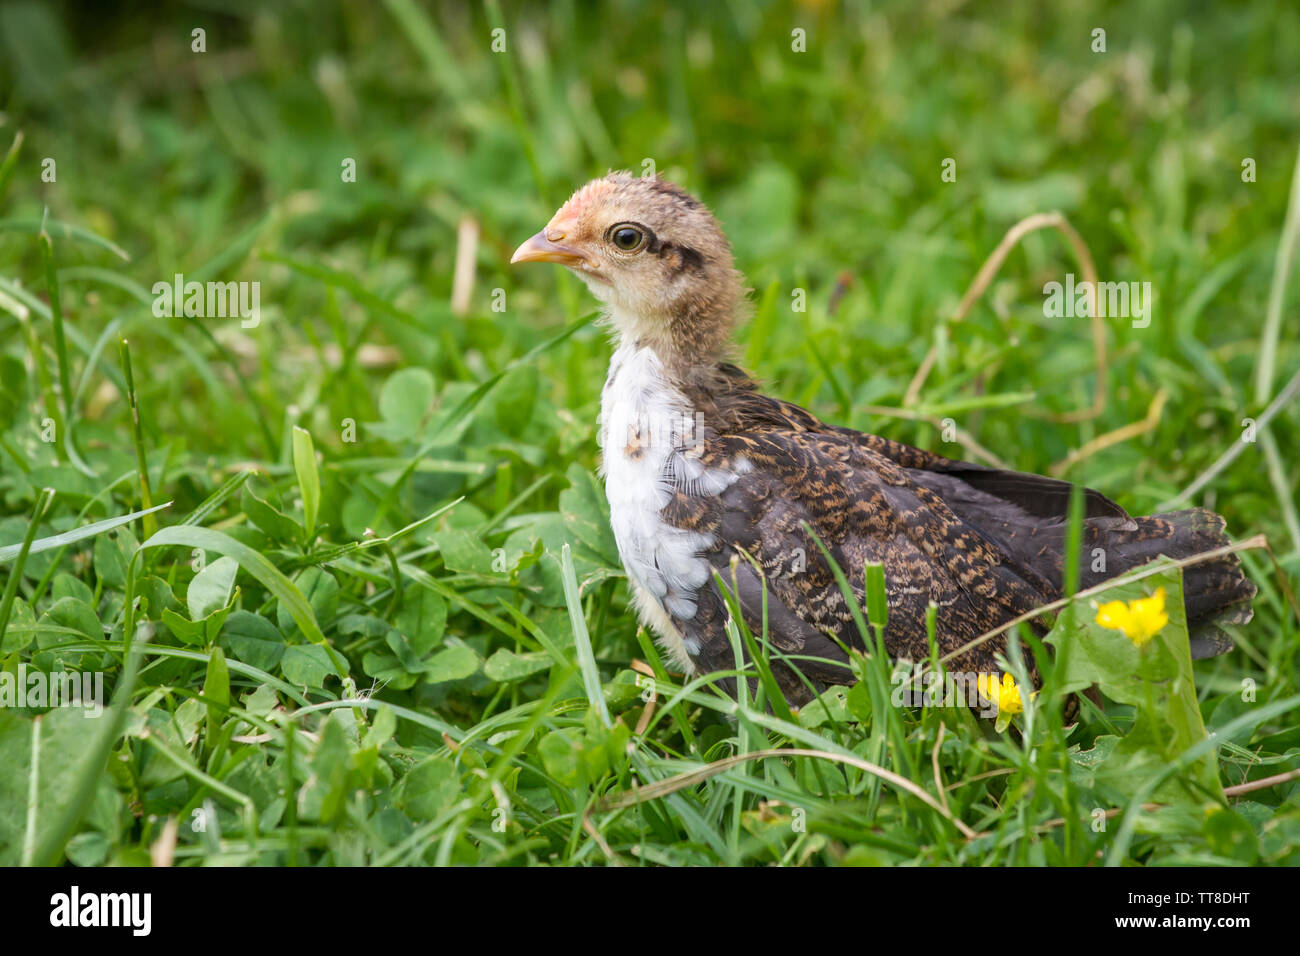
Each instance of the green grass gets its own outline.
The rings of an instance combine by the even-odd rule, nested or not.
[[[460,6],[393,0],[375,5],[237,4],[97,23],[82,5],[6,4],[0,19],[0,549],[0,669],[102,671],[113,706],[93,723],[73,709],[0,708],[0,863],[148,863],[151,850],[180,864],[1282,864],[1300,860],[1300,780],[1224,797],[1227,788],[1300,768],[1297,487],[1296,289],[1299,12],[1281,0],[1221,11],[1171,3],[1026,6],[1022,12],[939,4],[718,4],[679,12],[636,3]],[[1013,467],[1087,482],[1139,513],[1180,497],[1220,510],[1238,540],[1263,533],[1272,548],[1242,553],[1261,594],[1232,654],[1195,665],[1159,655],[1182,678],[1159,707],[1127,683],[1121,644],[1097,667],[1106,700],[1064,728],[1056,701],[1089,674],[1036,646],[1048,687],[1004,733],[960,708],[894,708],[884,661],[858,658],[862,682],[793,713],[772,700],[761,657],[738,702],[667,670],[633,613],[606,518],[594,426],[609,348],[585,290],[557,269],[509,270],[509,252],[589,176],[650,161],[718,211],[755,293],[737,353],[771,390],[836,421],[960,458],[987,452]],[[1026,235],[961,321],[950,320],[988,254],[1023,216],[1058,210],[1086,244],[1102,280],[1151,282],[1158,299],[1150,327],[1105,321],[1103,387],[1089,321],[1043,317],[1042,285],[1083,270],[1066,238],[1051,228]],[[154,315],[152,286],[185,279],[260,282],[261,321]],[[470,216],[479,228],[467,311],[451,309],[458,226]],[[1064,613],[1054,640],[1101,642],[1086,600]],[[155,506],[161,509],[86,537],[46,538]],[[742,626],[731,634],[739,661],[767,640]],[[792,29],[807,30],[807,53],[791,52]],[[1095,27],[1107,29],[1107,52],[1091,52]],[[190,51],[194,28],[206,29],[206,53]]]

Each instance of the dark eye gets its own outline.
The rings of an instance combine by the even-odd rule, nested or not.
[[[636,250],[643,242],[644,236],[641,230],[633,226],[627,225],[621,225],[614,228],[611,234],[611,239],[614,245],[622,251],[629,252]]]

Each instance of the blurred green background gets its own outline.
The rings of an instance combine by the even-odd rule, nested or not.
[[[1138,509],[1184,483],[1234,439],[1258,404],[1251,382],[1296,152],[1300,15],[1293,4],[1009,4],[993,15],[968,4],[662,4],[436,5],[391,4],[196,4],[176,6],[10,3],[2,8],[4,125],[28,136],[8,213],[23,219],[49,215],[93,229],[130,252],[124,273],[145,286],[174,274],[261,280],[267,321],[255,336],[216,326],[255,360],[254,386],[266,416],[276,421],[290,404],[320,425],[363,416],[373,400],[364,375],[333,380],[313,341],[331,338],[321,287],[262,256],[267,252],[337,268],[411,317],[369,316],[364,341],[390,341],[440,380],[467,378],[466,357],[495,366],[591,305],[583,290],[546,270],[508,270],[508,252],[589,176],[650,161],[718,210],[754,289],[806,287],[813,307],[797,321],[773,322],[743,349],[748,365],[783,394],[858,426],[884,424],[854,412],[855,404],[894,405],[979,265],[1012,222],[1035,211],[1061,210],[1088,243],[1103,279],[1152,281],[1160,303],[1152,329],[1109,325],[1111,388],[1098,430],[1143,418],[1157,389],[1168,389],[1177,424],[1086,463],[1090,480],[1130,492]],[[1040,286],[1076,268],[1057,236],[1040,232],[1015,252],[973,320],[952,331],[927,400],[958,396],[978,371],[990,391],[1036,393],[1033,408],[1064,410],[1088,405],[1093,357],[1085,323],[1041,318]],[[1012,409],[963,426],[1018,467],[1042,469],[1091,437],[1092,427],[1055,428]],[[586,422],[601,383],[604,345],[593,331],[543,369],[547,398]],[[205,387],[195,374],[153,381],[155,426],[202,452],[212,433],[186,407]],[[469,214],[482,228],[472,314],[460,320],[448,310],[457,221]],[[144,367],[176,362],[176,326],[124,315]],[[4,246],[20,269],[35,263],[35,246],[9,234]],[[934,429],[896,421],[897,437],[928,445]],[[853,279],[833,318],[824,309],[843,270]],[[223,412],[257,434],[247,402],[229,401]],[[98,288],[99,321],[119,307],[113,288]],[[58,183],[40,183],[35,158],[56,159]],[[1294,412],[1276,425],[1281,447],[1295,446]],[[1293,320],[1276,364],[1295,368]],[[78,306],[69,319],[93,338],[95,317]],[[101,260],[68,243],[60,263]],[[1247,474],[1243,496],[1276,497]],[[506,289],[507,313],[490,312],[493,288]],[[191,52],[191,29],[206,29],[206,54]],[[505,28],[506,54],[492,53],[492,29]],[[340,163],[355,158],[357,182],[341,182]],[[1255,159],[1257,182],[1241,182],[1243,158]],[[806,30],[806,53],[791,52],[793,29]],[[1095,28],[1106,29],[1106,53],[1091,52]],[[956,183],[941,181],[941,163],[956,160]]]

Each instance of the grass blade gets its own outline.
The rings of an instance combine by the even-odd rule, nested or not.
[[[38,553],[90,538],[135,520],[147,514],[151,514],[170,506],[172,502],[166,502],[146,510],[136,511],[129,514],[102,520],[80,528],[36,540],[32,544],[29,553]],[[24,549],[23,543],[0,547],[0,564],[16,558]]]
[[[0,203],[2,203],[7,192],[8,186],[17,162],[17,158],[23,142],[24,136],[22,131],[18,130],[15,134],[14,139],[0,166]]]
[[[575,639],[575,649],[586,692],[592,707],[598,711],[605,726],[611,726],[612,722],[603,693],[597,664],[587,628],[577,584],[575,569],[569,545],[566,541],[563,547],[561,560],[564,594]]]
[[[320,481],[314,448],[310,433],[295,424],[293,428],[293,461],[303,502],[306,543],[310,544],[314,536],[321,494]]]
[[[143,512],[142,527],[145,537],[151,536],[157,529],[156,520],[150,512],[152,508],[152,498],[137,396],[132,369],[129,346],[126,339],[119,339],[119,352],[127,390],[127,396],[132,418],[132,433],[137,462],[137,467]]]
[[[38,496],[33,514],[23,541],[17,548],[16,562],[5,588],[3,597],[0,601],[0,640],[3,640],[8,621],[27,557],[32,551],[36,531],[55,494],[52,489],[46,488]]]

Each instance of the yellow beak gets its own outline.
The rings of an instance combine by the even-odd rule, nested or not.
[[[511,263],[530,262],[553,262],[565,265],[576,265],[585,261],[585,257],[572,248],[550,241],[543,230],[530,238],[520,245],[511,258]]]

